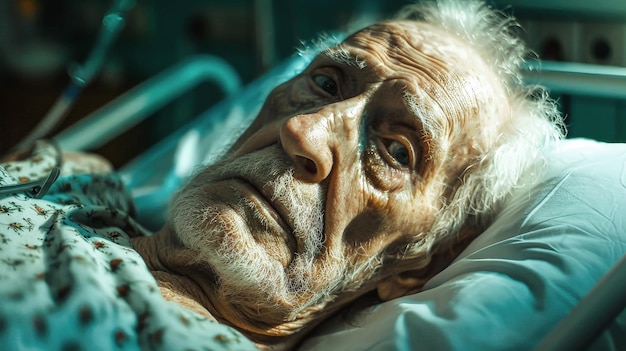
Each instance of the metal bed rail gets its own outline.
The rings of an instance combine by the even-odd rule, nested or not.
[[[226,95],[230,95],[239,90],[241,86],[240,77],[234,68],[221,58],[209,55],[197,55],[189,58],[140,84],[74,124],[53,137],[60,147],[65,150],[91,150],[105,144],[135,125],[147,118],[170,102],[204,82],[214,82],[223,90]]]
[[[554,93],[560,93],[576,95],[602,97],[607,98],[626,99],[626,67],[608,66],[569,62],[542,61],[528,64],[525,68],[524,75],[525,81],[530,84],[538,84],[544,86]]]

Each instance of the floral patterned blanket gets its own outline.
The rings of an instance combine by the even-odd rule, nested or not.
[[[175,303],[164,300],[154,279],[141,258],[130,246],[130,237],[149,234],[133,220],[133,205],[121,181],[114,173],[90,174],[93,168],[89,163],[63,162],[60,152],[50,143],[39,142],[32,152],[18,160],[0,163],[0,187],[4,188],[46,177],[55,166],[61,168],[61,174],[40,199],[33,195],[37,191],[21,191],[0,196],[0,350],[254,350],[254,346],[236,330],[203,317]]]

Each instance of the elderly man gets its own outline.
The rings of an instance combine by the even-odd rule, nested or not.
[[[475,1],[443,1],[410,7],[393,20],[377,23],[355,32],[338,45],[324,48],[303,72],[271,92],[257,118],[221,161],[198,171],[172,202],[168,225],[153,235],[130,234],[132,248],[141,255],[157,282],[162,295],[205,316],[235,328],[261,348],[294,348],[312,328],[339,310],[373,295],[381,302],[420,291],[424,283],[451,262],[468,243],[484,230],[523,174],[540,166],[543,143],[562,137],[558,115],[551,101],[522,84],[517,68],[527,52],[512,33],[514,23]],[[115,272],[123,267],[122,261],[111,260],[109,269]],[[125,297],[134,290],[127,284],[116,290]],[[83,311],[83,320],[94,316]],[[94,244],[99,251],[107,243]]]
[[[198,172],[172,202],[169,224],[153,236],[133,238],[133,247],[141,254],[167,294],[191,303],[197,311],[234,326],[259,345],[292,346],[316,324],[372,290],[383,301],[419,291],[424,282],[448,264],[484,228],[525,169],[538,160],[542,143],[560,137],[555,110],[542,96],[532,100],[516,72],[525,52],[510,32],[509,23],[476,2],[442,2],[409,9],[393,21],[377,23],[351,35],[339,45],[323,49],[304,72],[273,90],[256,119],[223,160]]]

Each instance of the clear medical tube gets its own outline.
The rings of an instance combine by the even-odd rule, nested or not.
[[[68,70],[71,80],[67,86],[41,121],[36,127],[13,148],[15,150],[27,145],[38,139],[45,137],[49,133],[62,121],[67,114],[86,85],[90,83],[97,74],[101,68],[107,53],[124,26],[125,22],[123,17],[126,13],[134,4],[135,0],[117,0],[112,6],[103,19],[98,39],[88,58],[83,66],[78,65],[74,65]]]
[[[55,182],[58,177],[60,173],[60,167],[53,167],[47,177],[43,179],[12,185],[0,186],[0,198],[6,196],[23,192],[35,198],[42,198],[47,192],[51,185]]]

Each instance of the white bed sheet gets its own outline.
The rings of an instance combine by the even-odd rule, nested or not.
[[[565,317],[575,305],[626,252],[626,144],[608,144],[582,139],[564,141],[551,153],[549,166],[540,183],[532,188],[519,189],[493,224],[466,248],[456,261],[428,282],[423,292],[393,300],[371,308],[351,320],[339,315],[323,325],[301,346],[301,350],[531,350],[542,340],[558,321]],[[597,350],[626,349],[625,331],[614,326],[612,335],[606,334],[592,346]]]

